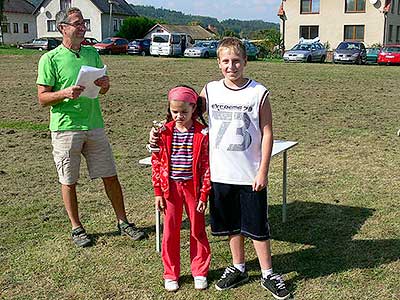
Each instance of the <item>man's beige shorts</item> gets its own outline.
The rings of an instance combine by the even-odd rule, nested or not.
[[[57,131],[51,133],[54,159],[59,178],[59,183],[66,185],[71,185],[76,183],[79,178],[79,174],[81,158],[81,153],[85,157],[89,173],[90,178],[109,177],[116,175],[116,168],[110,144],[103,128],[99,128],[87,131]]]

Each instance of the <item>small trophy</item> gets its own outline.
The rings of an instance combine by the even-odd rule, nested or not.
[[[159,146],[156,144],[152,144],[150,143],[146,145],[147,150],[152,153],[153,152],[159,152],[160,150]],[[162,128],[164,124],[161,122],[154,120],[153,123],[152,127],[153,127],[155,132],[159,133],[160,129]]]

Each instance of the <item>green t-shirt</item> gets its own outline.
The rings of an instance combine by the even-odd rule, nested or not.
[[[45,54],[39,59],[37,85],[53,86],[53,91],[58,91],[74,85],[76,81],[80,68],[85,65],[100,68],[104,66],[95,48],[88,46],[82,46],[79,53],[79,57],[61,44],[60,46]],[[52,106],[50,110],[50,131],[80,130],[90,130],[96,128],[104,128],[104,123],[98,98],[92,99],[83,96],[76,99],[66,99]]]

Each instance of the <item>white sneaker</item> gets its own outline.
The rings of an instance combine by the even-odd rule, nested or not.
[[[179,288],[178,282],[174,280],[169,279],[165,279],[164,284],[166,290],[170,292],[174,292],[178,290]]]
[[[203,276],[195,276],[194,279],[194,285],[195,289],[199,290],[203,290],[207,288],[208,287],[207,278]]]

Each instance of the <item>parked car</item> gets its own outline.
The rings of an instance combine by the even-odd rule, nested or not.
[[[54,38],[48,38],[42,37],[44,38],[40,38],[34,39],[26,43],[19,44],[18,47],[20,49],[36,49],[40,51],[45,50],[51,50],[55,48],[59,45],[61,44],[61,40]]]
[[[259,49],[251,42],[246,40],[242,42],[244,43],[246,50],[246,52],[248,60],[257,60],[259,52]]]
[[[300,39],[299,43],[295,45],[292,49],[284,52],[283,58],[285,62],[319,62],[323,63],[326,58],[326,49],[324,45],[320,43],[319,39],[308,40],[304,39]]]
[[[129,41],[123,38],[113,37],[109,37],[111,38],[107,38],[100,42],[94,45],[94,46],[100,54],[118,54],[122,53],[125,54],[127,53],[128,45]]]
[[[93,46],[98,43],[99,43],[95,38],[87,37],[85,37],[81,43],[83,45],[88,45]]]
[[[387,45],[382,48],[378,56],[378,61],[377,59],[378,64],[382,65],[383,64],[400,64],[400,45]]]
[[[212,57],[216,57],[216,52],[218,45],[218,41],[211,40],[209,41],[197,41],[191,48],[187,48],[184,52],[184,56],[187,57],[201,57],[205,58]]]
[[[194,43],[193,39],[190,34],[184,33],[174,32],[170,33],[166,32],[157,32],[151,34],[151,42],[150,51],[151,55],[156,56],[180,56],[184,55],[184,51],[188,48],[192,47]]]
[[[377,63],[378,55],[380,51],[380,48],[374,47],[372,48],[366,48],[366,63]]]
[[[149,39],[137,39],[132,41],[128,44],[128,48],[127,53],[130,54],[138,54],[143,56],[148,55],[150,55],[150,46],[151,40]]]
[[[361,42],[343,41],[338,46],[334,52],[333,57],[333,63],[344,63],[365,64],[367,59],[367,58],[365,45]]]

